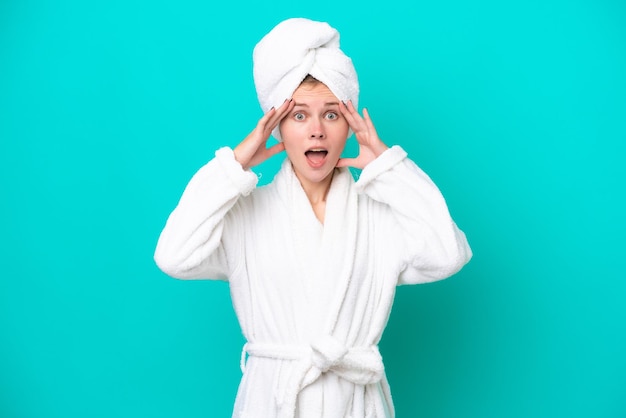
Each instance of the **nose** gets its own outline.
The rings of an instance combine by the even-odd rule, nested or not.
[[[316,133],[312,133],[311,132],[310,139],[323,139],[325,138],[325,134],[321,132],[314,132]]]
[[[322,123],[319,121],[317,121],[312,124],[311,128],[310,139],[323,139],[325,138],[325,134]]]

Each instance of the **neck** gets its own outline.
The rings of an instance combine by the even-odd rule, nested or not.
[[[325,179],[320,182],[309,182],[304,179],[302,179],[296,174],[306,194],[308,199],[312,205],[315,205],[326,201],[326,199],[332,180],[335,171],[328,175]]]

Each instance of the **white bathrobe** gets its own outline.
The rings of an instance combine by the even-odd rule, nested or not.
[[[232,417],[251,418],[337,418],[394,417],[393,407],[378,346],[391,309],[396,285],[428,282],[448,277],[458,271],[472,256],[465,237],[452,220],[443,197],[432,181],[409,159],[400,147],[394,145],[363,170],[357,183],[347,169],[336,169],[327,199],[324,225],[319,222],[288,160],[284,162],[273,182],[257,189],[257,177],[252,171],[244,171],[229,148],[218,149],[215,158],[199,170],[190,181],[160,236],[155,255],[156,262],[163,271],[174,277],[185,279],[228,279],[234,307],[247,343],[242,354],[243,374]]]

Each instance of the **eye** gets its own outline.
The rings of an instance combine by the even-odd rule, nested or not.
[[[334,120],[338,118],[338,114],[335,112],[328,112],[326,115],[326,119],[330,120]]]
[[[297,112],[293,116],[295,120],[299,121],[303,121],[305,119],[305,115],[303,113]]]

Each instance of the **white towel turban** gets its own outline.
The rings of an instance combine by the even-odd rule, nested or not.
[[[279,23],[255,46],[253,53],[253,75],[259,101],[264,114],[273,107],[278,108],[285,100],[290,98],[305,77],[309,74],[326,85],[337,98],[345,102],[350,99],[358,109],[359,85],[357,75],[351,60],[340,48],[338,31],[327,23],[301,18],[292,18]],[[273,137],[282,141],[278,127],[273,132]]]

